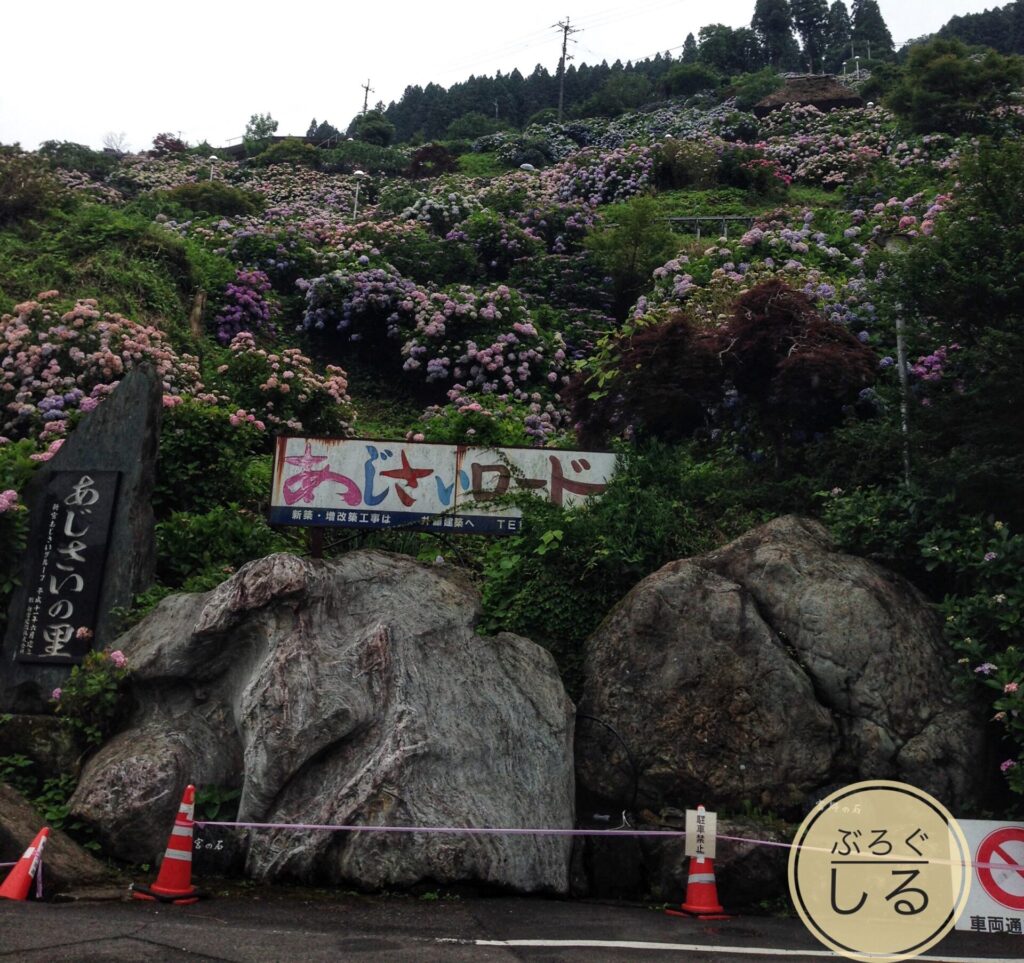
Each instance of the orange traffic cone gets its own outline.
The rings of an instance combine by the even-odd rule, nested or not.
[[[722,906],[718,900],[713,860],[705,857],[691,857],[688,877],[686,899],[681,905],[679,910],[666,910],[669,915],[694,916],[702,920],[726,920],[732,918],[725,914]]]
[[[191,885],[191,863],[192,859],[194,802],[195,786],[189,785],[185,790],[156,882],[150,887],[135,883],[132,887],[133,899],[167,902],[184,905],[197,902],[204,895]]]
[[[42,851],[50,832],[49,827],[44,827],[36,836],[19,861],[7,876],[0,888],[0,898],[21,901],[26,900],[40,861]]]

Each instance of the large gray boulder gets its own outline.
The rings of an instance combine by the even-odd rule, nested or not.
[[[930,792],[955,811],[971,804],[981,793],[978,762],[984,734],[974,715],[952,696],[953,657],[944,642],[939,619],[911,584],[873,563],[838,552],[824,527],[808,519],[784,517],[764,525],[709,555],[667,565],[638,584],[614,610],[587,644],[581,717],[596,717],[616,730],[634,757],[635,771],[623,747],[600,726],[579,724],[576,773],[583,793],[608,804],[629,800],[635,780],[639,804],[656,811],[668,805],[686,809],[701,802],[737,813],[752,805],[797,817],[827,786],[874,777],[906,781]]]
[[[241,789],[240,821],[381,826],[571,827],[573,823],[572,710],[549,652],[510,633],[484,639],[472,631],[479,616],[479,596],[456,571],[380,552],[362,550],[330,562],[276,555],[249,564],[210,594],[171,597],[116,643],[128,659],[139,709],[130,728],[106,745],[86,767],[71,810],[94,825],[111,851],[127,859],[146,862],[162,851],[184,786],[189,782]],[[567,891],[571,842],[562,837],[254,831],[242,842],[248,871],[254,876],[351,883],[370,888],[419,882],[482,882],[524,891]]]
[[[745,800],[775,810],[793,807],[829,771],[839,741],[833,716],[817,701],[811,681],[763,618],[748,592],[695,562],[681,561],[666,566],[637,585],[612,612],[587,645],[582,715],[610,724],[624,742],[587,718],[579,720],[577,746],[577,777],[582,787],[605,801],[657,811],[665,805],[693,808],[697,805],[742,807]],[[635,774],[624,749],[630,749],[639,772]]]
[[[52,830],[43,850],[43,895],[48,896],[80,888],[115,885],[120,881],[118,875],[59,830]],[[21,794],[0,782],[0,861],[9,862],[19,859],[46,821]],[[0,882],[5,878],[9,870],[0,868]]]

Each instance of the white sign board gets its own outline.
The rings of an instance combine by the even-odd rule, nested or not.
[[[973,865],[970,893],[966,907],[956,924],[956,929],[978,932],[1024,935],[1024,824],[1018,823],[972,820],[957,820],[967,839]]]
[[[271,524],[319,527],[393,528],[434,531],[447,529],[465,534],[517,534],[521,529],[521,510],[497,500],[503,495],[526,491],[560,506],[574,506],[603,493],[616,465],[614,453],[524,448],[476,448],[463,446],[356,439],[279,437],[276,441],[270,515]]]
[[[708,812],[702,806],[695,810],[687,810],[685,828],[685,856],[715,859],[716,848],[717,814],[713,812]]]

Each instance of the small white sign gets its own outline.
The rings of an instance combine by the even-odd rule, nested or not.
[[[685,856],[715,859],[716,848],[717,813],[713,812],[708,812],[701,806],[694,810],[686,810],[685,837]]]
[[[1024,824],[1016,823],[975,820],[957,820],[968,842],[973,865],[970,894],[965,908],[956,924],[956,929],[976,932],[1024,935]]]

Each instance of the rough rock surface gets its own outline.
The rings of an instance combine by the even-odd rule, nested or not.
[[[118,878],[115,873],[62,832],[52,831],[43,851],[43,871],[44,897],[79,887],[114,883]],[[9,862],[19,859],[38,832],[45,824],[42,817],[22,795],[0,782],[0,861]],[[0,871],[0,881],[10,872],[5,868]]]
[[[241,789],[241,821],[346,825],[569,827],[573,825],[572,709],[549,653],[527,640],[506,633],[489,640],[473,633],[480,601],[470,584],[449,568],[423,566],[406,558],[369,550],[322,562],[278,554],[249,564],[210,594],[172,597],[117,642],[129,660],[139,710],[129,729],[107,744],[87,766],[72,802],[73,812],[96,826],[110,851],[133,861],[151,860],[163,847],[186,782]],[[252,831],[245,845],[248,871],[255,876],[351,882],[370,888],[429,880],[482,882],[526,891],[567,891],[570,845],[564,837]]]
[[[745,799],[775,808],[792,806],[827,772],[837,745],[837,729],[829,713],[816,701],[812,685],[760,615],[751,597],[739,586],[692,562],[674,562],[645,579],[619,604],[588,644],[581,715],[609,723],[629,747],[639,770],[636,805],[657,811],[664,805],[693,808],[697,803],[740,807]],[[577,743],[577,775],[582,787],[631,809],[634,774],[621,744],[607,731],[580,718]]]
[[[870,777],[904,780],[932,793],[954,811],[978,795],[978,762],[983,733],[972,715],[952,698],[950,680],[953,659],[943,644],[940,622],[913,586],[871,562],[839,553],[821,524],[791,516],[774,520],[707,556],[669,564],[633,588],[588,643],[577,747],[577,777],[584,793],[615,804],[630,797],[634,775],[624,750],[601,727],[584,725],[584,716],[597,717],[616,729],[636,759],[639,803],[655,811],[667,805],[686,809],[700,802],[740,812],[749,803],[795,816],[826,786]]]
[[[25,756],[34,766],[33,773],[49,775],[69,775],[77,778],[86,747],[84,741],[55,716],[0,714],[0,756]]]
[[[950,682],[954,660],[943,641],[939,619],[912,585],[868,560],[840,554],[820,523],[791,516],[770,521],[710,555],[671,563],[642,581],[621,601],[587,644],[583,695],[577,719],[576,761],[581,813],[694,808],[699,803],[734,814],[753,806],[796,819],[832,788],[870,777],[906,781],[931,793],[956,813],[984,796],[983,727],[972,712],[954,700]],[[664,898],[686,878],[682,848],[671,841],[638,844],[628,873],[619,849],[590,842],[576,856],[575,889],[598,895],[622,895],[622,887]],[[758,847],[740,862],[735,843],[720,846],[724,890],[736,883],[738,898],[785,886],[785,860]],[[743,881],[757,879],[753,893],[743,894]]]

